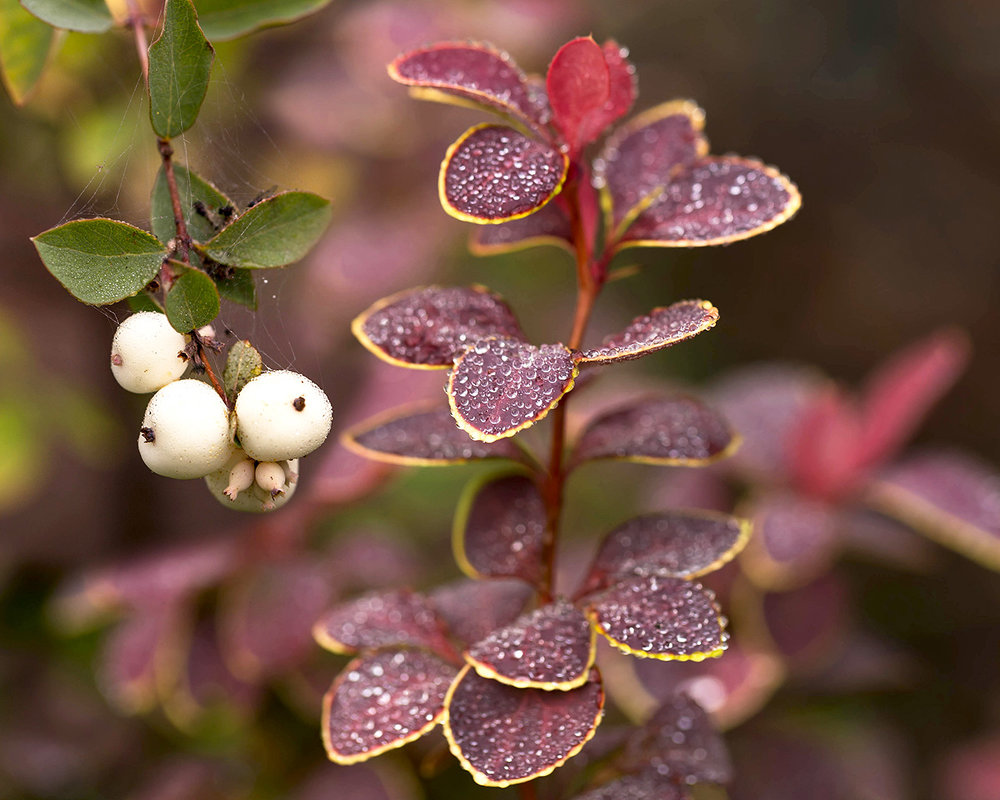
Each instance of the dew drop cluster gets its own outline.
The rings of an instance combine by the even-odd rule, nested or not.
[[[544,503],[533,481],[523,476],[509,476],[490,482],[477,494],[470,508],[465,526],[464,543],[466,558],[479,574],[491,577],[518,577],[531,582],[540,577],[543,542],[545,531],[546,513]]]
[[[664,308],[656,309],[649,314],[638,317],[622,332],[607,337],[600,348],[585,351],[583,355],[586,360],[619,361],[629,360],[672,345],[689,338],[713,326],[718,318],[718,311],[709,303],[702,301],[683,301]]]

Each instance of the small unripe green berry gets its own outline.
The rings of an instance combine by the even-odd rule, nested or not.
[[[248,455],[258,461],[278,462],[301,457],[311,453],[325,441],[332,424],[332,407],[325,393],[309,379],[295,372],[282,370],[263,373],[247,383],[236,399],[235,408],[237,432],[241,445]]]
[[[277,494],[263,488],[255,481],[255,465],[242,450],[236,450],[233,456],[221,469],[206,476],[205,482],[211,494],[229,509],[261,513],[277,509],[285,505],[294,493],[297,485],[286,480],[278,486]],[[271,463],[271,467],[276,467],[281,474],[297,473],[298,460],[290,462]],[[234,474],[238,474],[241,480],[248,473],[251,482],[244,488],[229,493],[234,484],[231,479]]]
[[[192,379],[174,381],[158,391],[151,399],[147,407],[138,439],[139,452],[147,466],[155,473],[169,477],[183,479],[202,477],[219,469],[228,462],[234,449],[230,439],[229,422],[229,411],[220,397],[208,384]]]
[[[165,315],[148,311],[133,314],[124,320],[115,332],[111,349],[111,370],[118,383],[126,390],[137,393],[153,392],[180,378],[187,369],[189,361],[184,352],[187,341],[184,335],[173,329]]]

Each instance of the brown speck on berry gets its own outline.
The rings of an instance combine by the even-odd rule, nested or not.
[[[155,442],[155,433],[153,429],[149,427],[140,427],[140,433],[146,443],[151,443]]]
[[[302,395],[293,400],[292,404],[295,410],[300,412],[304,410],[305,406],[305,399]]]

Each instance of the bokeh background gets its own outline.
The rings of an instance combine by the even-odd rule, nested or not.
[[[468,226],[444,216],[436,197],[436,173],[446,145],[481,114],[413,101],[385,75],[385,63],[401,50],[437,39],[482,39],[506,48],[527,71],[541,72],[561,42],[586,32],[627,45],[639,73],[639,110],[676,97],[694,97],[705,109],[712,150],[757,156],[793,177],[805,199],[796,220],[767,235],[720,249],[626,251],[619,263],[642,265],[639,275],[608,286],[593,324],[594,337],[656,304],[702,296],[721,308],[721,324],[708,336],[620,371],[608,394],[659,379],[698,385],[748,362],[795,359],[853,386],[892,351],[944,325],[965,329],[974,345],[968,369],[918,434],[918,442],[947,443],[1000,465],[1000,5],[982,0],[810,0],[590,3],[555,0],[336,1],[308,20],[219,45],[212,87],[200,120],[178,149],[183,159],[242,204],[276,187],[312,190],[333,198],[336,218],[327,237],[305,263],[259,278],[260,315],[224,309],[224,325],[257,344],[271,367],[295,367],[323,384],[337,408],[337,427],[409,397],[440,393],[438,377],[411,380],[380,366],[349,336],[348,321],[374,299],[409,286],[433,281],[489,284],[509,299],[533,339],[554,342],[568,333],[572,294],[572,261],[552,247],[483,260],[466,254]],[[183,595],[189,626],[147,616],[116,644],[86,579],[106,565],[170,548],[225,541],[221,548],[280,553],[300,608],[297,619],[358,588],[401,581],[422,587],[455,577],[447,541],[454,502],[473,468],[385,476],[332,443],[304,464],[304,509],[249,523],[216,505],[197,482],[171,482],[146,473],[132,445],[145,400],[122,393],[106,366],[110,338],[125,309],[92,309],[76,303],[39,263],[28,237],[76,216],[107,215],[145,226],[156,161],[130,38],[121,32],[98,37],[70,34],[35,96],[23,109],[0,101],[0,797],[82,798],[415,796],[415,763],[425,772],[427,797],[487,796],[434,749],[388,759],[376,772],[325,767],[317,732],[317,696],[341,663],[296,640],[294,658],[255,671],[223,714],[204,715],[205,697],[171,705],[148,654],[189,652],[220,608],[239,608],[245,627],[273,625],[264,600],[283,580],[230,554]],[[732,731],[731,742],[749,765],[732,789],[733,796],[1000,799],[1000,576],[929,544],[906,567],[847,556],[839,565],[853,622],[892,653],[871,669],[870,681],[838,685],[794,673],[758,713]],[[651,467],[600,468],[574,491],[574,536],[583,546],[608,525],[652,502],[665,478]],[[183,560],[154,574],[185,583],[195,568]],[[128,607],[131,595],[122,589],[110,605]],[[806,755],[788,743],[817,741]]]

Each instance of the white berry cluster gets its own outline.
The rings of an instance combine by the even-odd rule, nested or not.
[[[269,511],[284,505],[293,494],[297,480],[299,459],[317,449],[325,440],[332,425],[332,407],[325,393],[316,384],[299,374],[285,370],[262,373],[248,382],[238,394],[232,411],[211,385],[195,379],[182,379],[190,359],[186,352],[188,338],[173,329],[163,314],[142,311],[127,318],[117,329],[112,345],[111,369],[122,388],[139,393],[155,392],[147,407],[137,441],[142,459],[154,473],[178,479],[204,478],[211,493],[225,505],[246,511]]]

